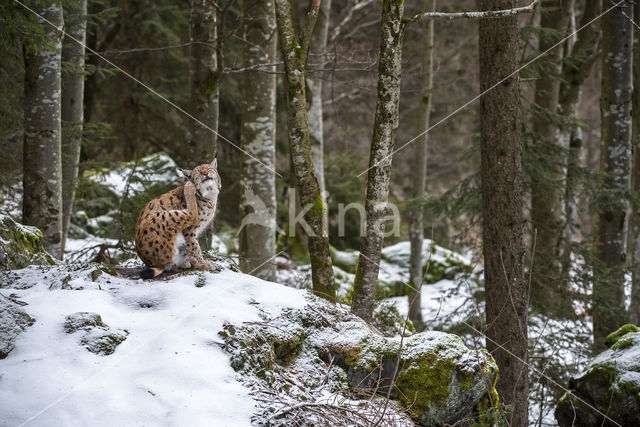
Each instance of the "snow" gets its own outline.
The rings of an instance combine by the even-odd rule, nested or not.
[[[219,333],[225,321],[236,323],[261,320],[254,301],[274,312],[287,308],[302,308],[306,303],[304,292],[229,271],[175,277],[167,281],[145,282],[102,274],[95,282],[91,281],[88,268],[72,272],[73,278],[68,284],[75,290],[60,289],[56,284],[64,270],[59,267],[31,267],[21,271],[23,285],[34,284],[28,288],[19,286],[1,291],[29,304],[22,308],[36,319],[36,323],[18,337],[15,349],[0,364],[0,425],[118,425],[250,425],[250,418],[254,411],[254,403],[247,390],[237,380],[226,353],[219,347]],[[108,327],[126,330],[129,334],[111,356],[100,356],[89,352],[79,343],[80,335],[64,333],[63,325],[66,316],[78,312],[97,312]],[[205,277],[205,286],[197,288],[194,284],[198,277]]]

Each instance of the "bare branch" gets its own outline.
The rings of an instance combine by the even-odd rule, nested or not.
[[[342,20],[333,31],[332,35],[329,42],[332,43],[339,37],[341,33],[343,28],[348,24],[353,17],[354,13],[372,4],[375,0],[364,0],[358,3],[357,3],[350,9],[348,11],[345,16]]]
[[[479,19],[505,17],[526,13],[534,12],[538,4],[539,0],[533,0],[529,5],[522,7],[499,10],[481,11],[453,13],[441,12],[428,12],[417,14],[408,20],[407,24],[410,24],[419,20],[428,19],[456,20],[459,19]]]
[[[309,45],[322,1],[323,0],[311,0],[308,13],[306,22],[301,35],[301,43],[303,51],[303,58],[306,60]]]

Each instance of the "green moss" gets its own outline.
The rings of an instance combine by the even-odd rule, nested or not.
[[[628,334],[619,338],[611,347],[612,350],[621,350],[626,349],[634,345],[634,336],[630,334]]]
[[[195,287],[196,287],[200,288],[205,286],[206,282],[206,280],[203,274],[198,274],[195,283]]]
[[[449,392],[448,387],[451,380],[452,371],[455,367],[454,363],[448,359],[439,359],[434,352],[417,360],[412,366],[406,367],[402,371],[396,383],[396,387],[399,391],[400,401],[403,406],[411,407],[412,412],[419,414],[428,411],[432,403],[441,403],[446,401],[449,396]]]
[[[629,333],[639,332],[640,330],[636,325],[630,324],[626,324],[621,327],[616,331],[607,336],[605,340],[605,346],[610,347],[617,342],[620,338]]]
[[[103,271],[99,268],[97,268],[91,272],[91,277],[94,282],[103,274]]]
[[[303,49],[301,45],[295,37],[292,42],[292,50],[297,59],[302,57]]]

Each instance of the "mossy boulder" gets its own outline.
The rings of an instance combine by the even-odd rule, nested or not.
[[[8,216],[4,215],[0,215],[0,270],[8,270],[21,269],[33,264],[46,265],[52,265],[56,263],[53,257],[47,253],[44,248],[42,231],[35,227],[22,225],[16,222]]]
[[[301,390],[312,389],[327,382],[333,390],[350,390],[358,395],[364,394],[385,396],[391,387],[391,397],[423,426],[437,426],[455,423],[468,417],[473,417],[480,401],[495,400],[495,382],[497,375],[497,366],[492,358],[485,350],[473,351],[468,349],[457,336],[440,332],[424,332],[403,338],[387,338],[348,311],[346,307],[336,306],[310,295],[308,305],[302,309],[290,309],[278,314],[264,314],[264,321],[240,326],[227,324],[219,334],[224,340],[223,346],[231,355],[231,366],[242,374],[256,376],[277,393],[287,392],[292,384],[282,380],[285,373],[294,371]]]
[[[587,366],[582,373],[572,378],[569,383],[569,392],[565,393],[558,402],[555,412],[556,419],[561,427],[574,425],[589,426],[640,425],[640,333],[635,325],[626,325],[607,337],[606,343],[610,348],[596,356]]]
[[[0,359],[6,358],[11,351],[15,348],[15,342],[18,335],[32,325],[35,321],[29,314],[24,311],[18,303],[0,294]]]
[[[184,180],[176,163],[170,157],[163,153],[157,153],[135,161],[122,163],[112,169],[101,168],[88,170],[79,178],[77,200],[73,221],[93,234],[101,237],[117,239],[123,237],[128,240],[133,239],[137,215],[147,202],[181,184]]]
[[[96,354],[103,355],[109,355],[115,352],[117,346],[125,340],[128,334],[127,330],[115,329],[111,328],[103,322],[100,314],[89,312],[78,312],[70,315],[66,316],[63,327],[65,332],[69,334],[81,333],[79,343],[89,351]]]

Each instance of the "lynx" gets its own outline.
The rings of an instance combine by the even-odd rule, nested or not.
[[[205,230],[214,217],[221,183],[217,168],[217,158],[211,163],[198,166],[192,170],[181,170],[187,179],[184,184],[150,201],[141,211],[137,222],[135,239],[137,253],[148,268],[139,274],[144,279],[149,279],[157,276],[163,272],[180,268],[213,269],[212,265],[204,259],[197,239],[200,233]]]

